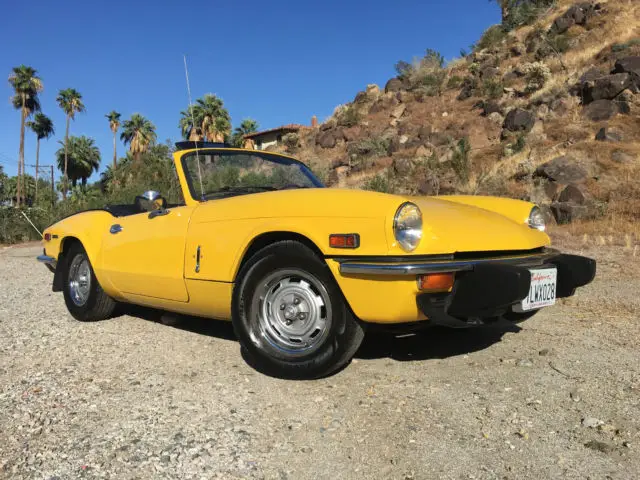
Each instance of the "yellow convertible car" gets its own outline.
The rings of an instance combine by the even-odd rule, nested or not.
[[[408,197],[365,191],[325,188],[304,164],[288,156],[260,151],[235,149],[216,144],[181,142],[174,154],[175,167],[182,187],[184,203],[169,206],[160,194],[151,190],[136,198],[134,203],[78,213],[47,228],[44,233],[44,254],[38,258],[54,272],[53,291],[62,291],[71,315],[82,322],[109,318],[120,301],[186,314],[231,321],[238,339],[256,365],[281,377],[314,378],[328,374],[349,362],[360,345],[367,325],[380,324],[408,327],[439,324],[455,327],[477,326],[500,320],[519,322],[592,281],[596,269],[594,260],[550,250],[543,215],[535,205],[517,200],[480,196]]]

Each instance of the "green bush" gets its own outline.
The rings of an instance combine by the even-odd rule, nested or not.
[[[351,127],[355,126],[359,124],[361,120],[361,115],[357,108],[352,105],[348,105],[343,108],[340,112],[337,117],[337,125],[345,127]]]
[[[381,174],[377,174],[366,181],[363,186],[363,190],[368,190],[375,191],[383,193],[391,193],[390,183],[388,179],[385,175]]]
[[[412,90],[418,90],[423,94],[429,96],[439,95],[447,73],[444,69],[445,59],[440,53],[432,49],[427,49],[424,56],[420,59],[416,59],[413,63],[402,61],[396,63],[395,68],[399,78],[406,80]]]
[[[637,38],[625,43],[618,43],[613,45],[611,50],[615,53],[623,52],[624,51],[630,49],[635,46],[640,46],[640,38]]]
[[[524,25],[529,25],[533,23],[548,9],[555,4],[556,0],[499,0],[506,14],[503,18],[502,25],[506,31],[510,31]]]
[[[488,79],[484,81],[482,86],[483,94],[492,99],[497,99],[501,98],[504,92],[504,87],[503,83],[499,80]]]
[[[527,83],[526,87],[526,91],[530,93],[542,89],[551,77],[551,72],[548,66],[542,62],[536,62],[532,63],[527,63],[522,66],[521,69],[525,75]]]
[[[396,63],[394,67],[397,74],[398,78],[402,79],[409,78],[413,72],[414,66],[410,63],[401,60]]]
[[[447,83],[447,88],[452,89],[457,89],[461,87],[463,83],[464,79],[463,77],[456,75],[452,75],[449,79]]]
[[[446,71],[442,69],[436,71],[426,72],[418,78],[414,87],[415,91],[419,94],[427,96],[439,96],[442,92],[442,88],[446,75]]]
[[[573,44],[571,38],[566,34],[545,34],[537,40],[539,45],[535,50],[535,57],[538,61],[553,55],[560,55],[570,50]]]
[[[294,132],[286,134],[282,137],[282,142],[288,152],[292,153],[297,151],[300,146],[300,138],[298,134]]]
[[[379,137],[377,138],[370,138],[349,144],[348,148],[348,152],[351,156],[362,157],[379,157],[387,154],[391,139]]]
[[[451,161],[452,168],[460,180],[465,183],[468,182],[470,173],[470,161],[469,154],[471,150],[471,146],[468,139],[465,137],[459,141],[455,147]]]
[[[503,41],[506,37],[506,33],[502,25],[493,25],[486,30],[483,34],[480,39],[475,46],[476,50],[489,49],[499,46]]]

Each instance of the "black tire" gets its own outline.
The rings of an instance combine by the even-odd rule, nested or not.
[[[232,321],[235,333],[251,365],[264,373],[281,378],[300,379],[312,379],[326,376],[346,365],[357,351],[364,337],[364,327],[353,316],[327,265],[306,246],[296,241],[280,241],[262,249],[251,257],[239,272],[233,294],[232,309]],[[274,326],[287,313],[275,313],[278,309],[284,311],[284,302],[270,311],[275,316],[269,316],[269,321],[264,313],[271,304],[267,300],[276,295],[282,295],[282,299],[292,297],[287,292],[292,290],[306,292],[298,288],[309,289],[324,306],[311,308],[308,314],[301,312],[300,328],[305,328],[306,321],[312,330],[318,325],[317,330],[308,335],[309,342],[302,342],[299,347],[283,348],[282,339],[287,335],[282,331],[288,327],[281,323]],[[268,287],[269,279],[277,284],[271,291]],[[296,275],[302,279],[297,281],[305,287],[295,287]],[[300,309],[307,303],[298,299]],[[285,311],[290,313],[290,308],[295,308],[291,302]],[[265,294],[264,302],[259,299],[261,291]],[[273,293],[283,286],[280,293]]]
[[[96,277],[85,250],[80,243],[76,243],[65,253],[63,264],[58,267],[64,269],[62,273],[63,281],[63,292],[66,305],[72,316],[77,320],[85,322],[89,322],[103,320],[111,317],[118,303],[104,293]],[[90,281],[86,298],[80,299],[72,290],[70,279],[71,271],[77,263],[85,261],[90,275]]]

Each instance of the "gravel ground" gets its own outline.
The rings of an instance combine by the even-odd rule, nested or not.
[[[353,363],[333,377],[311,382],[284,381],[263,376],[245,364],[229,324],[195,319],[176,319],[154,311],[136,310],[113,320],[92,324],[75,323],[68,315],[61,295],[50,292],[51,274],[32,259],[40,248],[11,248],[0,253],[0,477],[46,479],[87,478],[263,478],[286,479],[316,478],[479,479],[553,478],[640,479],[640,332],[640,258],[620,248],[604,247],[585,252],[600,260],[598,279],[576,296],[524,323],[520,331],[489,329],[463,331],[433,330],[420,335],[400,337],[369,335]]]

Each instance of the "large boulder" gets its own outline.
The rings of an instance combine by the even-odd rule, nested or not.
[[[535,115],[532,113],[526,110],[516,108],[512,110],[506,115],[503,126],[504,129],[510,132],[530,132],[535,123]]]
[[[356,95],[353,103],[358,104],[362,104],[368,101],[368,96],[366,91],[361,91],[356,94]]]
[[[488,80],[493,78],[499,75],[500,74],[500,70],[498,68],[491,65],[487,65],[480,68],[478,74],[479,72],[479,77],[484,80]]]
[[[630,56],[617,60],[612,73],[616,74],[619,73],[626,73],[630,75],[631,90],[635,93],[640,93],[640,56]]]
[[[398,157],[393,159],[392,167],[395,174],[400,177],[406,177],[412,172],[413,168],[413,163],[411,159],[407,158]]]
[[[393,109],[391,113],[391,117],[398,119],[402,117],[405,112],[407,108],[405,104],[399,104]]]
[[[342,129],[336,128],[320,131],[316,138],[316,145],[326,149],[330,148],[334,148],[339,140],[344,140],[344,134]]]
[[[586,195],[580,187],[576,185],[568,185],[561,193],[558,199],[559,202],[566,203],[570,203],[578,205],[583,205],[586,201]]]
[[[587,21],[591,18],[599,7],[591,3],[586,2],[584,3],[577,4],[571,7],[561,16],[555,20],[551,28],[551,32],[557,34],[561,34],[565,32],[574,25],[585,25]]]
[[[587,171],[572,158],[567,156],[561,156],[539,166],[535,171],[535,175],[546,179],[552,181],[563,184],[573,184],[583,182],[587,177]]]
[[[372,106],[370,107],[369,112],[371,114],[377,113],[391,108],[399,104],[400,103],[396,95],[392,94],[386,94],[381,96],[378,100],[374,102]]]
[[[558,224],[567,224],[587,217],[589,213],[588,207],[584,205],[579,205],[568,202],[556,202],[550,205],[551,211],[555,219]]]
[[[497,113],[501,114],[503,113],[503,109],[502,108],[497,102],[493,101],[484,101],[486,102],[482,102],[482,115],[484,116],[488,116],[493,113]]]
[[[636,156],[630,153],[620,150],[615,150],[611,155],[611,160],[617,163],[622,164],[632,164],[636,162],[637,158]]]
[[[353,141],[360,139],[363,135],[363,129],[359,126],[354,126],[352,127],[343,129],[342,133],[345,140],[350,142]]]
[[[627,73],[619,73],[598,78],[594,81],[584,83],[582,87],[582,97],[584,105],[595,101],[605,99],[612,100],[629,87],[631,86],[631,76]]]
[[[613,101],[605,99],[601,99],[593,102],[586,106],[583,111],[584,116],[593,121],[602,121],[610,119],[620,112],[619,106]]]
[[[398,92],[404,90],[406,90],[408,86],[406,81],[402,79],[396,77],[391,79],[386,83],[385,88],[385,93],[392,92]]]

